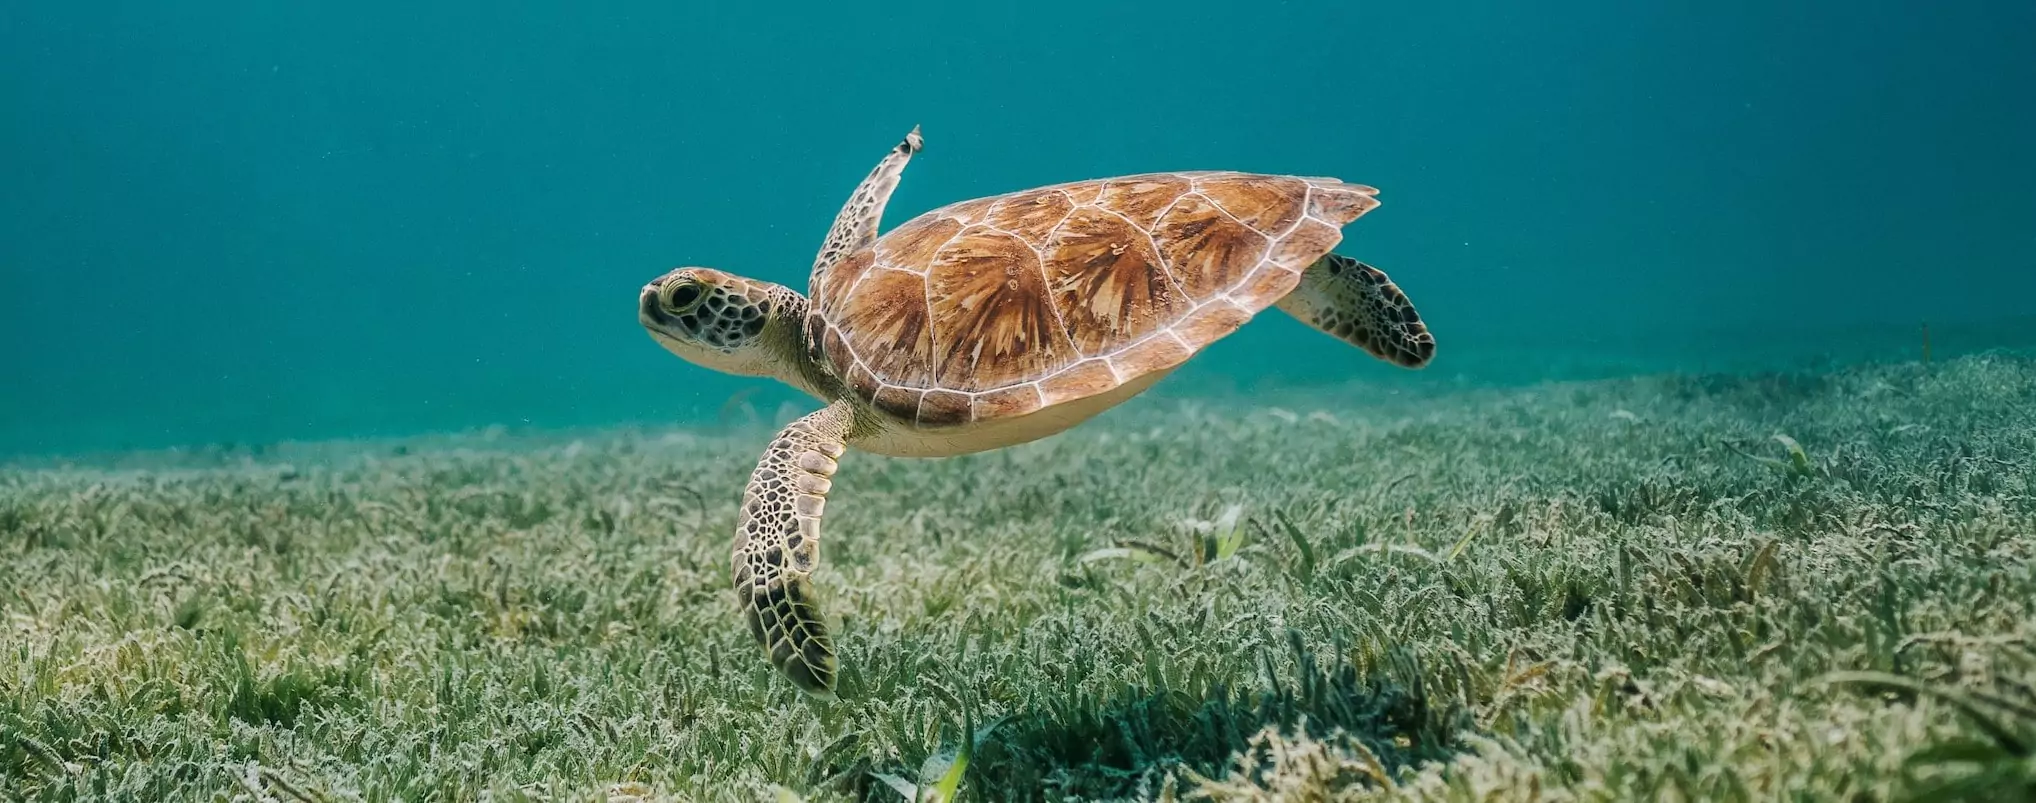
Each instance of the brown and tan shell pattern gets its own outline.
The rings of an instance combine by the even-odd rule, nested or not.
[[[1137,378],[1176,367],[1206,345],[1230,333],[1295,288],[1305,268],[1340,242],[1342,227],[1378,205],[1375,188],[1330,179],[1206,171],[1150,174],[1074,182],[952,204],[913,218],[816,278],[808,326],[821,357],[851,389],[877,410],[918,428],[937,429],[1014,416],[1110,390]]]

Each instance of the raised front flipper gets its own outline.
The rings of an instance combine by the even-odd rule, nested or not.
[[[737,595],[753,636],[765,649],[772,664],[804,691],[823,697],[832,697],[838,663],[817,601],[811,577],[819,561],[819,537],[823,505],[850,427],[851,411],[847,402],[837,402],[791,423],[779,432],[753,471],[738,516],[732,565]]]
[[[862,181],[839,212],[816,259],[809,282],[809,289],[821,287],[825,273],[847,255],[875,240],[878,236],[882,215],[889,198],[898,185],[902,172],[913,155],[922,149],[924,141],[916,125]]]
[[[1437,344],[1408,298],[1381,270],[1357,260],[1333,253],[1323,256],[1304,271],[1300,284],[1277,304],[1280,309],[1317,329],[1359,347],[1378,358],[1408,368],[1421,368],[1433,358]]]

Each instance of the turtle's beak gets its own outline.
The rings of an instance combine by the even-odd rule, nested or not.
[[[661,280],[650,283],[641,288],[639,302],[639,320],[642,325],[652,328],[661,328],[660,324],[670,323],[661,306],[659,299]]]

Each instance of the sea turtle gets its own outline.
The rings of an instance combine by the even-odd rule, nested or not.
[[[807,693],[832,697],[839,666],[814,592],[822,511],[838,461],[849,447],[883,455],[930,457],[968,454],[1033,441],[1067,429],[1138,394],[1270,305],[1393,364],[1415,369],[1430,362],[1436,344],[1404,293],[1376,267],[1329,252],[1341,240],[1341,228],[1378,205],[1375,188],[1331,179],[1221,171],[1154,173],[1065,183],[955,203],[920,215],[879,236],[880,218],[902,172],[924,143],[917,126],[863,179],[834,220],[811,271],[808,293],[703,267],[672,269],[641,288],[638,318],[657,343],[690,362],[730,374],[775,377],[826,404],[780,429],[752,472],[737,515],[732,567],[740,608],[771,663]]]

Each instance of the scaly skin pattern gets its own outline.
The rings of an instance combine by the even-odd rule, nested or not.
[[[811,576],[818,564],[821,517],[838,459],[844,452],[853,414],[848,402],[836,402],[790,424],[778,433],[753,471],[738,514],[732,565],[737,597],[753,636],[763,645],[772,664],[806,692],[831,697],[837,670],[837,659],[819,609]]]
[[[1381,270],[1353,258],[1328,253],[1309,267],[1296,290],[1277,303],[1281,310],[1319,330],[1363,349],[1375,357],[1405,368],[1421,368],[1432,360],[1437,344],[1408,298]]]

